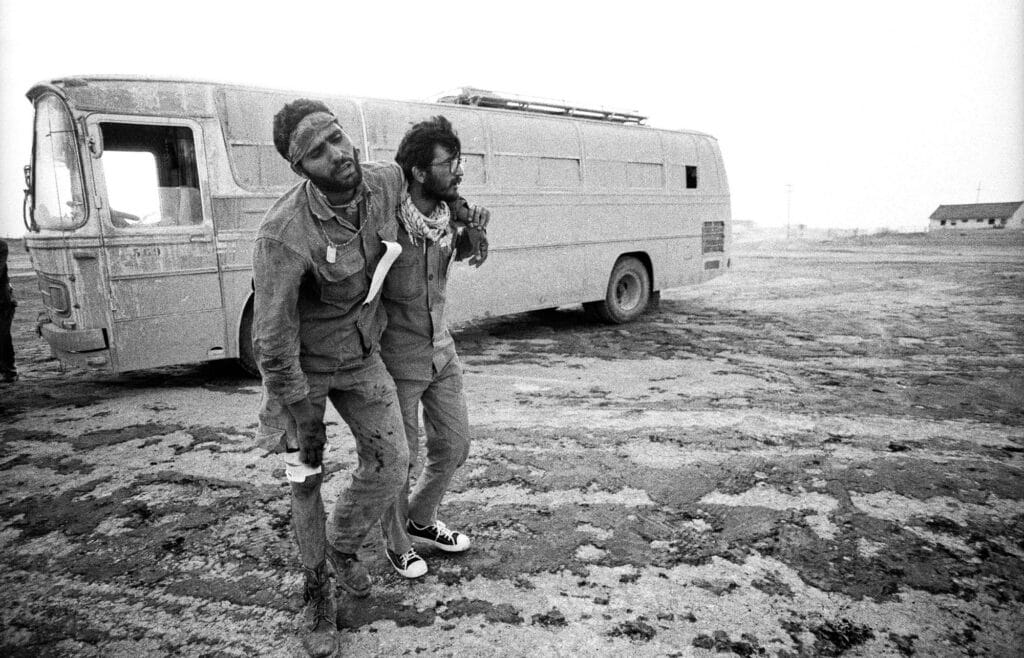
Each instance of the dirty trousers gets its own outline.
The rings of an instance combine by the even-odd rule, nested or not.
[[[456,471],[465,461],[468,455],[470,440],[467,405],[464,393],[461,364],[456,356],[430,381],[395,379],[404,424],[409,456],[409,473],[394,505],[386,511],[381,520],[381,527],[388,547],[402,554],[412,546],[405,531],[406,519],[410,519],[420,525],[428,525],[436,520],[437,509]],[[426,453],[422,465],[417,457],[419,453],[419,408],[422,403],[426,442]],[[416,478],[415,486],[410,495],[410,480]]]
[[[360,367],[328,373],[307,373],[310,402],[322,418],[328,398],[354,435],[358,463],[347,484],[339,493],[325,536],[335,548],[344,553],[356,553],[369,531],[387,509],[393,505],[408,470],[408,450],[395,385],[378,354],[366,358]],[[322,476],[316,474],[308,487],[292,483],[293,521],[301,555],[315,562],[309,567],[315,567],[323,553],[323,546],[303,546],[304,543],[323,543],[324,513],[320,491]],[[288,447],[296,448],[295,427],[288,412],[277,405],[283,416],[276,419],[274,405],[266,402],[260,414],[261,434],[271,427],[283,428],[287,436],[282,437]]]

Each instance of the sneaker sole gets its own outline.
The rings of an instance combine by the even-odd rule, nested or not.
[[[462,548],[441,543],[435,541],[427,538],[420,537],[407,533],[410,539],[414,542],[418,542],[441,550],[445,552],[454,553],[459,553],[467,551],[472,546],[468,545]]]
[[[424,569],[422,573],[416,574],[415,575],[401,572],[392,562],[392,566],[397,574],[406,579],[416,579],[424,576],[428,573],[428,569]]]

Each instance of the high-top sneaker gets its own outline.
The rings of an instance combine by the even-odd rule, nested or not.
[[[428,568],[425,562],[412,547],[405,553],[401,555],[385,547],[386,555],[394,568],[399,574],[406,578],[417,578],[427,573]]]
[[[304,591],[304,605],[303,614],[305,623],[302,644],[310,656],[319,657],[328,657],[333,655],[337,648],[337,639],[336,604],[325,561],[314,569],[303,568],[305,578]]]
[[[412,540],[423,542],[447,552],[462,552],[468,550],[470,546],[470,541],[469,537],[459,532],[449,529],[443,522],[435,520],[431,525],[421,526],[410,519],[407,523],[407,533]]]

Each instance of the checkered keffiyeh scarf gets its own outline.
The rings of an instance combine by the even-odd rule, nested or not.
[[[430,216],[426,216],[415,207],[410,196],[406,195],[399,209],[399,217],[411,240],[414,245],[419,244],[418,240],[429,240],[444,248],[450,246],[451,240],[451,232],[449,226],[450,214],[448,204],[440,201]]]

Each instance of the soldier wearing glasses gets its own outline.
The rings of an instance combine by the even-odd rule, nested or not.
[[[446,285],[451,262],[464,259],[477,268],[487,257],[486,228],[490,212],[477,206],[470,208],[465,227],[453,225],[451,211],[465,207],[457,189],[463,178],[461,143],[447,118],[438,116],[414,125],[404,136],[395,156],[408,182],[408,193],[399,208],[398,240],[403,249],[384,283],[383,302],[389,319],[381,343],[382,357],[396,384],[409,450],[411,475],[418,471],[419,412],[422,405],[426,443],[425,457],[412,492],[407,481],[397,501],[382,519],[388,557],[397,572],[410,579],[427,573],[427,564],[416,552],[410,540],[452,553],[468,550],[470,543],[468,536],[450,529],[437,518],[437,509],[456,469],[463,464],[468,454],[470,437],[461,366],[446,320]]]

